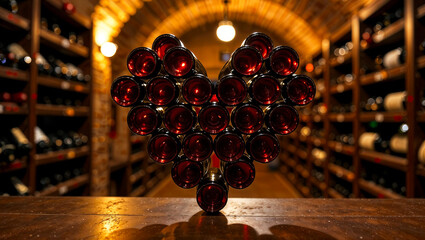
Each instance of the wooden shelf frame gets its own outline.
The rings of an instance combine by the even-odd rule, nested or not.
[[[35,157],[35,162],[36,166],[44,165],[53,163],[75,159],[81,157],[87,156],[90,154],[90,150],[89,146],[84,146],[77,148],[63,149],[65,150],[56,151],[40,154],[36,154]]]
[[[19,15],[20,14],[15,14],[5,9],[0,7],[0,21],[3,22],[12,27],[20,29],[25,31],[29,31],[30,29],[30,21],[24,17]]]
[[[89,183],[89,174],[84,174],[82,175],[81,175],[66,181],[54,186],[49,187],[35,194],[37,196],[58,196],[63,195],[73,190],[83,186]]]
[[[91,114],[92,106],[92,82],[85,84],[64,81],[50,76],[40,75],[34,58],[27,70],[22,70],[0,66],[0,75],[1,81],[20,81],[19,85],[24,85],[22,89],[28,94],[28,99],[19,112],[2,113],[9,115],[19,115],[24,119],[21,127],[33,147],[20,168],[23,172],[23,183],[28,186],[30,195],[61,195],[77,187],[84,187],[83,195],[90,195],[91,167],[92,156],[91,135],[92,118]],[[16,33],[17,39],[9,39],[18,42],[24,41],[23,45],[32,58],[40,52],[41,42],[47,43],[56,52],[61,52],[69,57],[69,61],[77,65],[81,64],[88,74],[92,75],[92,63],[93,35],[91,19],[89,16],[84,16],[79,13],[73,14],[61,14],[60,21],[69,23],[77,28],[84,34],[86,42],[84,47],[73,43],[68,45],[69,41],[65,37],[59,36],[41,28],[41,9],[54,13],[63,11],[61,2],[52,0],[26,0],[24,4],[20,5],[20,12],[29,13],[25,17],[11,13],[0,7],[0,23],[2,29],[11,29],[11,34]],[[36,154],[35,129],[40,116],[75,116],[84,117],[83,125],[77,126],[90,139],[87,146],[42,154]],[[38,166],[56,163],[76,158],[84,158],[83,167],[85,174],[76,178],[36,193],[36,184],[39,173]],[[84,102],[85,106],[81,107],[51,106],[38,104],[37,99],[40,93],[38,87],[43,86],[70,91],[73,94],[84,94],[88,96]],[[48,4],[52,8],[45,8]],[[7,169],[7,171],[14,171],[14,169]],[[61,123],[58,122],[59,128]]]

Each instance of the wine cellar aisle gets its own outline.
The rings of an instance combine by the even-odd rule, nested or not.
[[[318,91],[314,105],[309,109],[305,109],[300,116],[301,127],[294,135],[281,138],[287,148],[281,152],[282,171],[300,191],[306,197],[359,198],[387,198],[424,197],[425,182],[424,173],[425,156],[423,150],[425,145],[423,120],[424,112],[424,54],[425,38],[423,32],[424,27],[425,5],[419,1],[377,1],[353,16],[350,22],[324,39],[322,43],[322,50],[315,54],[304,67],[304,71],[317,80]]]
[[[270,170],[267,165],[257,163],[255,164],[256,176],[255,175],[256,181],[246,189],[235,191],[229,191],[229,198],[300,198],[302,196],[292,184],[277,171]],[[176,186],[171,177],[167,177],[161,181],[156,188],[146,194],[147,197],[182,197],[193,198],[196,194],[196,189],[191,189],[183,190],[177,186]]]

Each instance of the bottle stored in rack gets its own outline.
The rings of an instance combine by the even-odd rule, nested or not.
[[[197,189],[197,203],[204,211],[209,212],[218,212],[226,205],[228,197],[228,187],[225,181],[222,173],[220,169],[214,168],[210,168],[208,172],[204,175]]]

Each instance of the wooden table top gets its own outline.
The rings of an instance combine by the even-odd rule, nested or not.
[[[207,215],[197,206],[195,198],[138,198],[116,197],[0,197],[0,239],[164,239],[425,239],[425,199],[380,200],[376,199],[259,199],[231,198],[221,213],[214,215]]]

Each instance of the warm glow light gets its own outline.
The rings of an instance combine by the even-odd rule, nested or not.
[[[231,21],[227,21],[223,20],[224,21],[220,21],[219,26],[216,32],[217,36],[221,41],[228,42],[234,39],[236,32]]]
[[[308,63],[305,68],[306,68],[306,71],[309,72],[313,72],[314,68],[314,65],[312,63]]]
[[[117,50],[117,45],[114,43],[110,42],[106,42],[101,45],[101,53],[106,57],[113,57]]]

